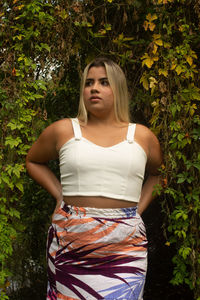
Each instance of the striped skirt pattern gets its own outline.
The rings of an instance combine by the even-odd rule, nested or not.
[[[147,243],[145,227],[136,207],[127,208],[107,209],[69,206],[62,202],[61,207],[54,213],[52,224],[49,229],[47,243],[48,286],[47,295],[47,300],[71,300],[84,299],[92,300],[99,299],[114,300],[118,299],[131,300],[142,300],[147,266]]]

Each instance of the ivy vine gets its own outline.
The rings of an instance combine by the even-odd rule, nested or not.
[[[165,215],[164,229],[167,247],[175,247],[176,252],[173,258],[174,269],[171,283],[180,286],[186,283],[194,292],[194,300],[200,300],[200,213],[199,184],[200,156],[199,152],[200,130],[199,104],[200,98],[199,75],[199,53],[200,5],[198,0],[151,0],[133,1],[125,0],[83,1],[3,0],[0,6],[0,100],[0,133],[1,138],[0,157],[0,194],[0,265],[0,281],[1,299],[9,299],[8,293],[12,272],[7,263],[8,258],[13,256],[14,245],[20,243],[21,235],[25,228],[19,212],[19,204],[22,199],[27,180],[24,163],[27,151],[41,129],[55,119],[75,113],[79,83],[79,76],[85,64],[98,55],[109,56],[122,66],[128,79],[131,101],[131,111],[134,118],[143,120],[158,136],[161,142],[164,155],[164,161],[161,169],[162,183],[157,192],[162,195],[162,209]],[[48,115],[50,109],[48,105],[55,108],[59,105],[58,114],[54,113],[51,121]],[[62,112],[66,109],[66,115]]]

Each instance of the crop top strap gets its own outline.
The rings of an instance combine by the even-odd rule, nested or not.
[[[72,121],[72,125],[74,133],[75,140],[80,140],[82,136],[81,130],[79,122],[77,118],[72,118],[71,121]]]
[[[127,138],[126,138],[129,143],[133,143],[134,139],[135,132],[136,126],[136,125],[137,124],[129,123],[127,135]]]

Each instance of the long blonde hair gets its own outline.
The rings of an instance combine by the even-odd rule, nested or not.
[[[83,97],[83,93],[88,72],[92,67],[105,67],[109,83],[112,89],[114,97],[114,109],[116,120],[119,122],[129,122],[130,118],[129,117],[129,98],[127,84],[126,79],[124,73],[120,67],[115,63],[111,60],[107,58],[97,58],[88,64],[84,70],[81,81],[80,94],[80,98],[77,118],[79,118],[82,122],[87,123],[88,117],[88,113],[85,106]]]

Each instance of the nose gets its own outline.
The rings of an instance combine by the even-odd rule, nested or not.
[[[94,82],[91,89],[91,93],[98,93],[99,91],[98,82]]]
[[[98,89],[92,88],[91,91],[92,95],[93,94],[99,93]]]

